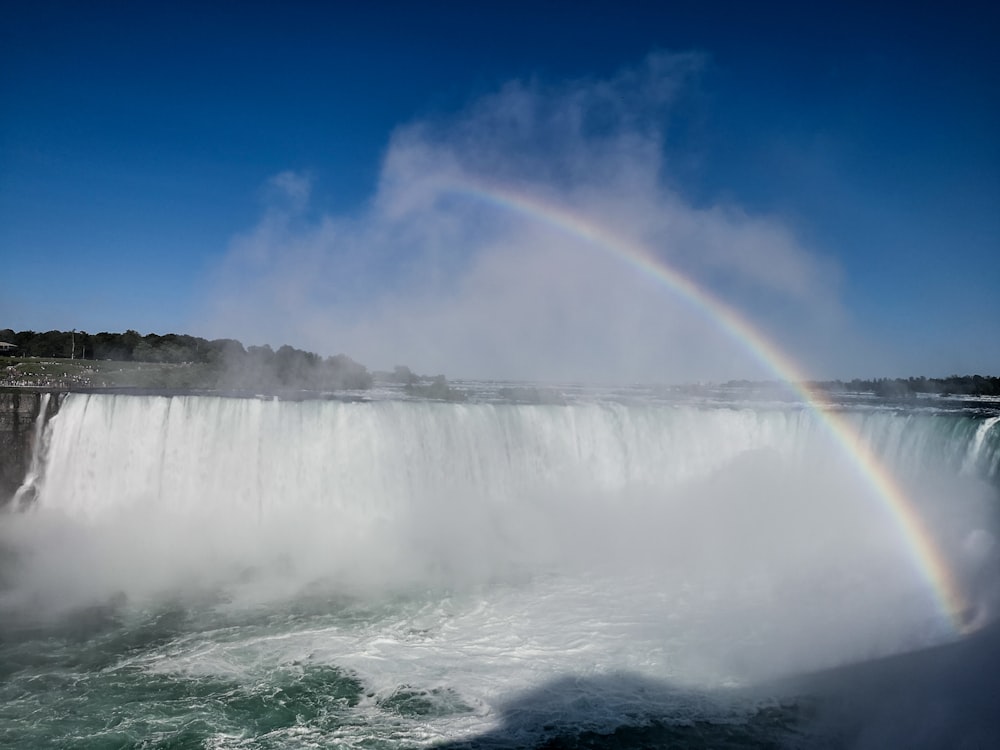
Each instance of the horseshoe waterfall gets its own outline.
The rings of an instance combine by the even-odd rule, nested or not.
[[[834,407],[906,500],[895,508],[858,456],[832,433],[825,410],[783,400],[663,398],[595,389],[543,404],[486,396],[456,403],[387,396],[354,401],[74,393],[63,397],[56,414],[39,426],[29,483],[0,515],[0,745],[13,748],[614,747],[986,747],[1000,740],[994,709],[1000,650],[995,620],[1000,603],[1000,405],[983,402],[846,400]],[[929,567],[944,566],[966,606],[949,614]],[[939,556],[933,562],[915,546],[902,513],[918,518]]]

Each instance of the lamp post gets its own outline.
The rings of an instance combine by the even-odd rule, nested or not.
[[[71,360],[75,359],[75,336],[76,330],[72,328],[71,337]]]

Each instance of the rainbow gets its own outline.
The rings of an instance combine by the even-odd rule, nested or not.
[[[585,241],[594,247],[613,255],[642,274],[655,280],[713,321],[738,343],[766,369],[788,384],[820,418],[835,441],[848,455],[862,478],[873,488],[885,511],[890,514],[912,558],[933,591],[938,606],[956,634],[967,633],[970,608],[964,593],[932,535],[898,482],[876,457],[869,446],[822,392],[809,386],[805,374],[791,359],[733,308],[654,256],[649,250],[615,234],[598,224],[553,202],[501,186],[486,184],[465,179],[452,179],[439,185],[445,192],[462,194],[532,218],[557,230]]]

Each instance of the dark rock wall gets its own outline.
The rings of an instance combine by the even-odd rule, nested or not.
[[[0,507],[7,505],[21,485],[29,469],[35,428],[42,401],[43,391],[19,389],[0,390]],[[61,394],[55,393],[50,397],[45,422],[57,411]]]

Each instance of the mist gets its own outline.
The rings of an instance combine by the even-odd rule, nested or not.
[[[264,189],[260,222],[234,238],[214,277],[202,322],[212,333],[252,341],[282,341],[323,353],[343,352],[377,370],[404,363],[417,370],[459,377],[548,380],[672,382],[771,376],[742,346],[720,331],[715,321],[601,247],[462,189],[463,185],[500,186],[529,200],[546,200],[603,227],[609,234],[648,249],[651,255],[721,297],[817,373],[845,372],[853,357],[867,354],[840,302],[842,272],[833,260],[801,241],[792,225],[778,216],[755,215],[730,202],[694,203],[674,176],[669,149],[674,109],[688,105],[707,60],[699,56],[657,53],[609,78],[550,84],[540,80],[512,81],[454,114],[428,117],[397,128],[388,142],[374,194],[354,212],[331,213],[316,194],[319,178],[291,170],[274,176]]]

